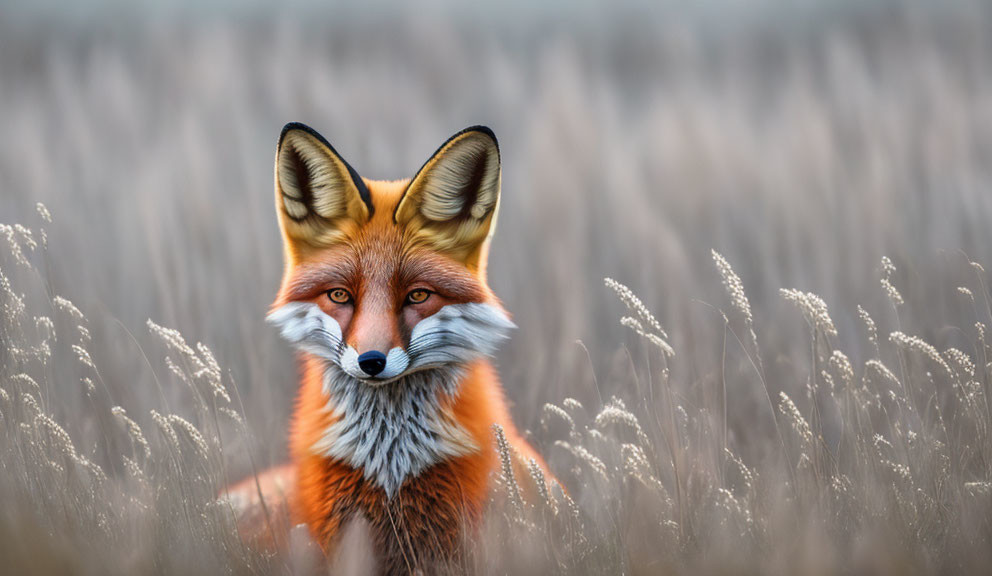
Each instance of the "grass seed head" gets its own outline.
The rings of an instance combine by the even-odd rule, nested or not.
[[[837,331],[828,311],[826,303],[817,295],[811,292],[805,292],[794,289],[781,289],[780,294],[785,300],[794,304],[798,307],[809,324],[814,328],[826,335],[837,336]]]

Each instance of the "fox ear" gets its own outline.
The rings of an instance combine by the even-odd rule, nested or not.
[[[394,213],[395,222],[412,231],[433,248],[450,255],[470,268],[479,269],[484,267],[486,242],[494,230],[500,191],[500,160],[497,140],[492,131],[485,126],[474,126],[457,133],[441,146],[424,165],[410,183]]]
[[[327,246],[347,237],[351,231],[371,217],[373,208],[368,190],[361,178],[336,152],[326,140],[311,128],[299,123],[290,123],[283,128],[277,149],[275,165],[276,204],[280,222],[288,248],[305,249]]]

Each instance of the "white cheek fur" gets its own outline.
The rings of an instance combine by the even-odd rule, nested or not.
[[[303,302],[290,302],[270,312],[266,318],[269,323],[279,328],[282,337],[299,349],[334,362],[340,357],[342,345],[342,332],[338,322],[322,311],[317,304]]]
[[[441,366],[464,364],[482,356],[491,355],[515,326],[499,307],[482,303],[449,304],[414,326],[408,349],[394,348],[388,352],[386,367],[375,379],[370,379],[358,366],[358,353],[354,348],[343,343],[340,325],[330,316],[324,313],[316,303],[291,302],[271,312],[267,317],[268,321],[279,328],[282,336],[297,348],[331,361],[352,377],[375,382],[395,379],[406,372]]]
[[[433,315],[419,322],[412,332],[407,352],[411,360],[410,365],[414,370],[432,366],[466,363],[479,357],[493,354],[498,346],[515,326],[499,307],[482,303],[466,303],[445,306]]]

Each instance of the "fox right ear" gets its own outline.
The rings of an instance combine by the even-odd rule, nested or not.
[[[356,171],[341,158],[326,140],[315,131],[301,123],[290,123],[283,128],[277,149],[275,165],[275,182],[277,211],[287,248],[302,250],[324,247],[348,237],[351,232],[371,217],[373,208],[367,187]]]
[[[436,250],[448,254],[471,269],[484,271],[489,239],[494,231],[500,192],[500,160],[498,143],[492,131],[485,126],[473,126],[454,135],[440,147],[424,165],[409,184],[394,212],[394,222],[414,231],[418,239]]]

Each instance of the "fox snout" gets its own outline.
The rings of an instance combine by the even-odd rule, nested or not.
[[[347,345],[341,353],[339,365],[347,374],[357,379],[378,382],[383,382],[391,380],[403,374],[410,365],[410,359],[406,351],[400,347],[394,347],[386,351],[374,350],[366,350],[360,353],[354,346]]]
[[[342,352],[341,364],[343,369],[353,377],[361,379],[386,380],[394,378],[407,369],[409,361],[397,324],[397,312],[382,303],[389,299],[381,294],[378,298],[364,293],[365,306],[360,305],[345,329],[345,337],[346,349]]]

